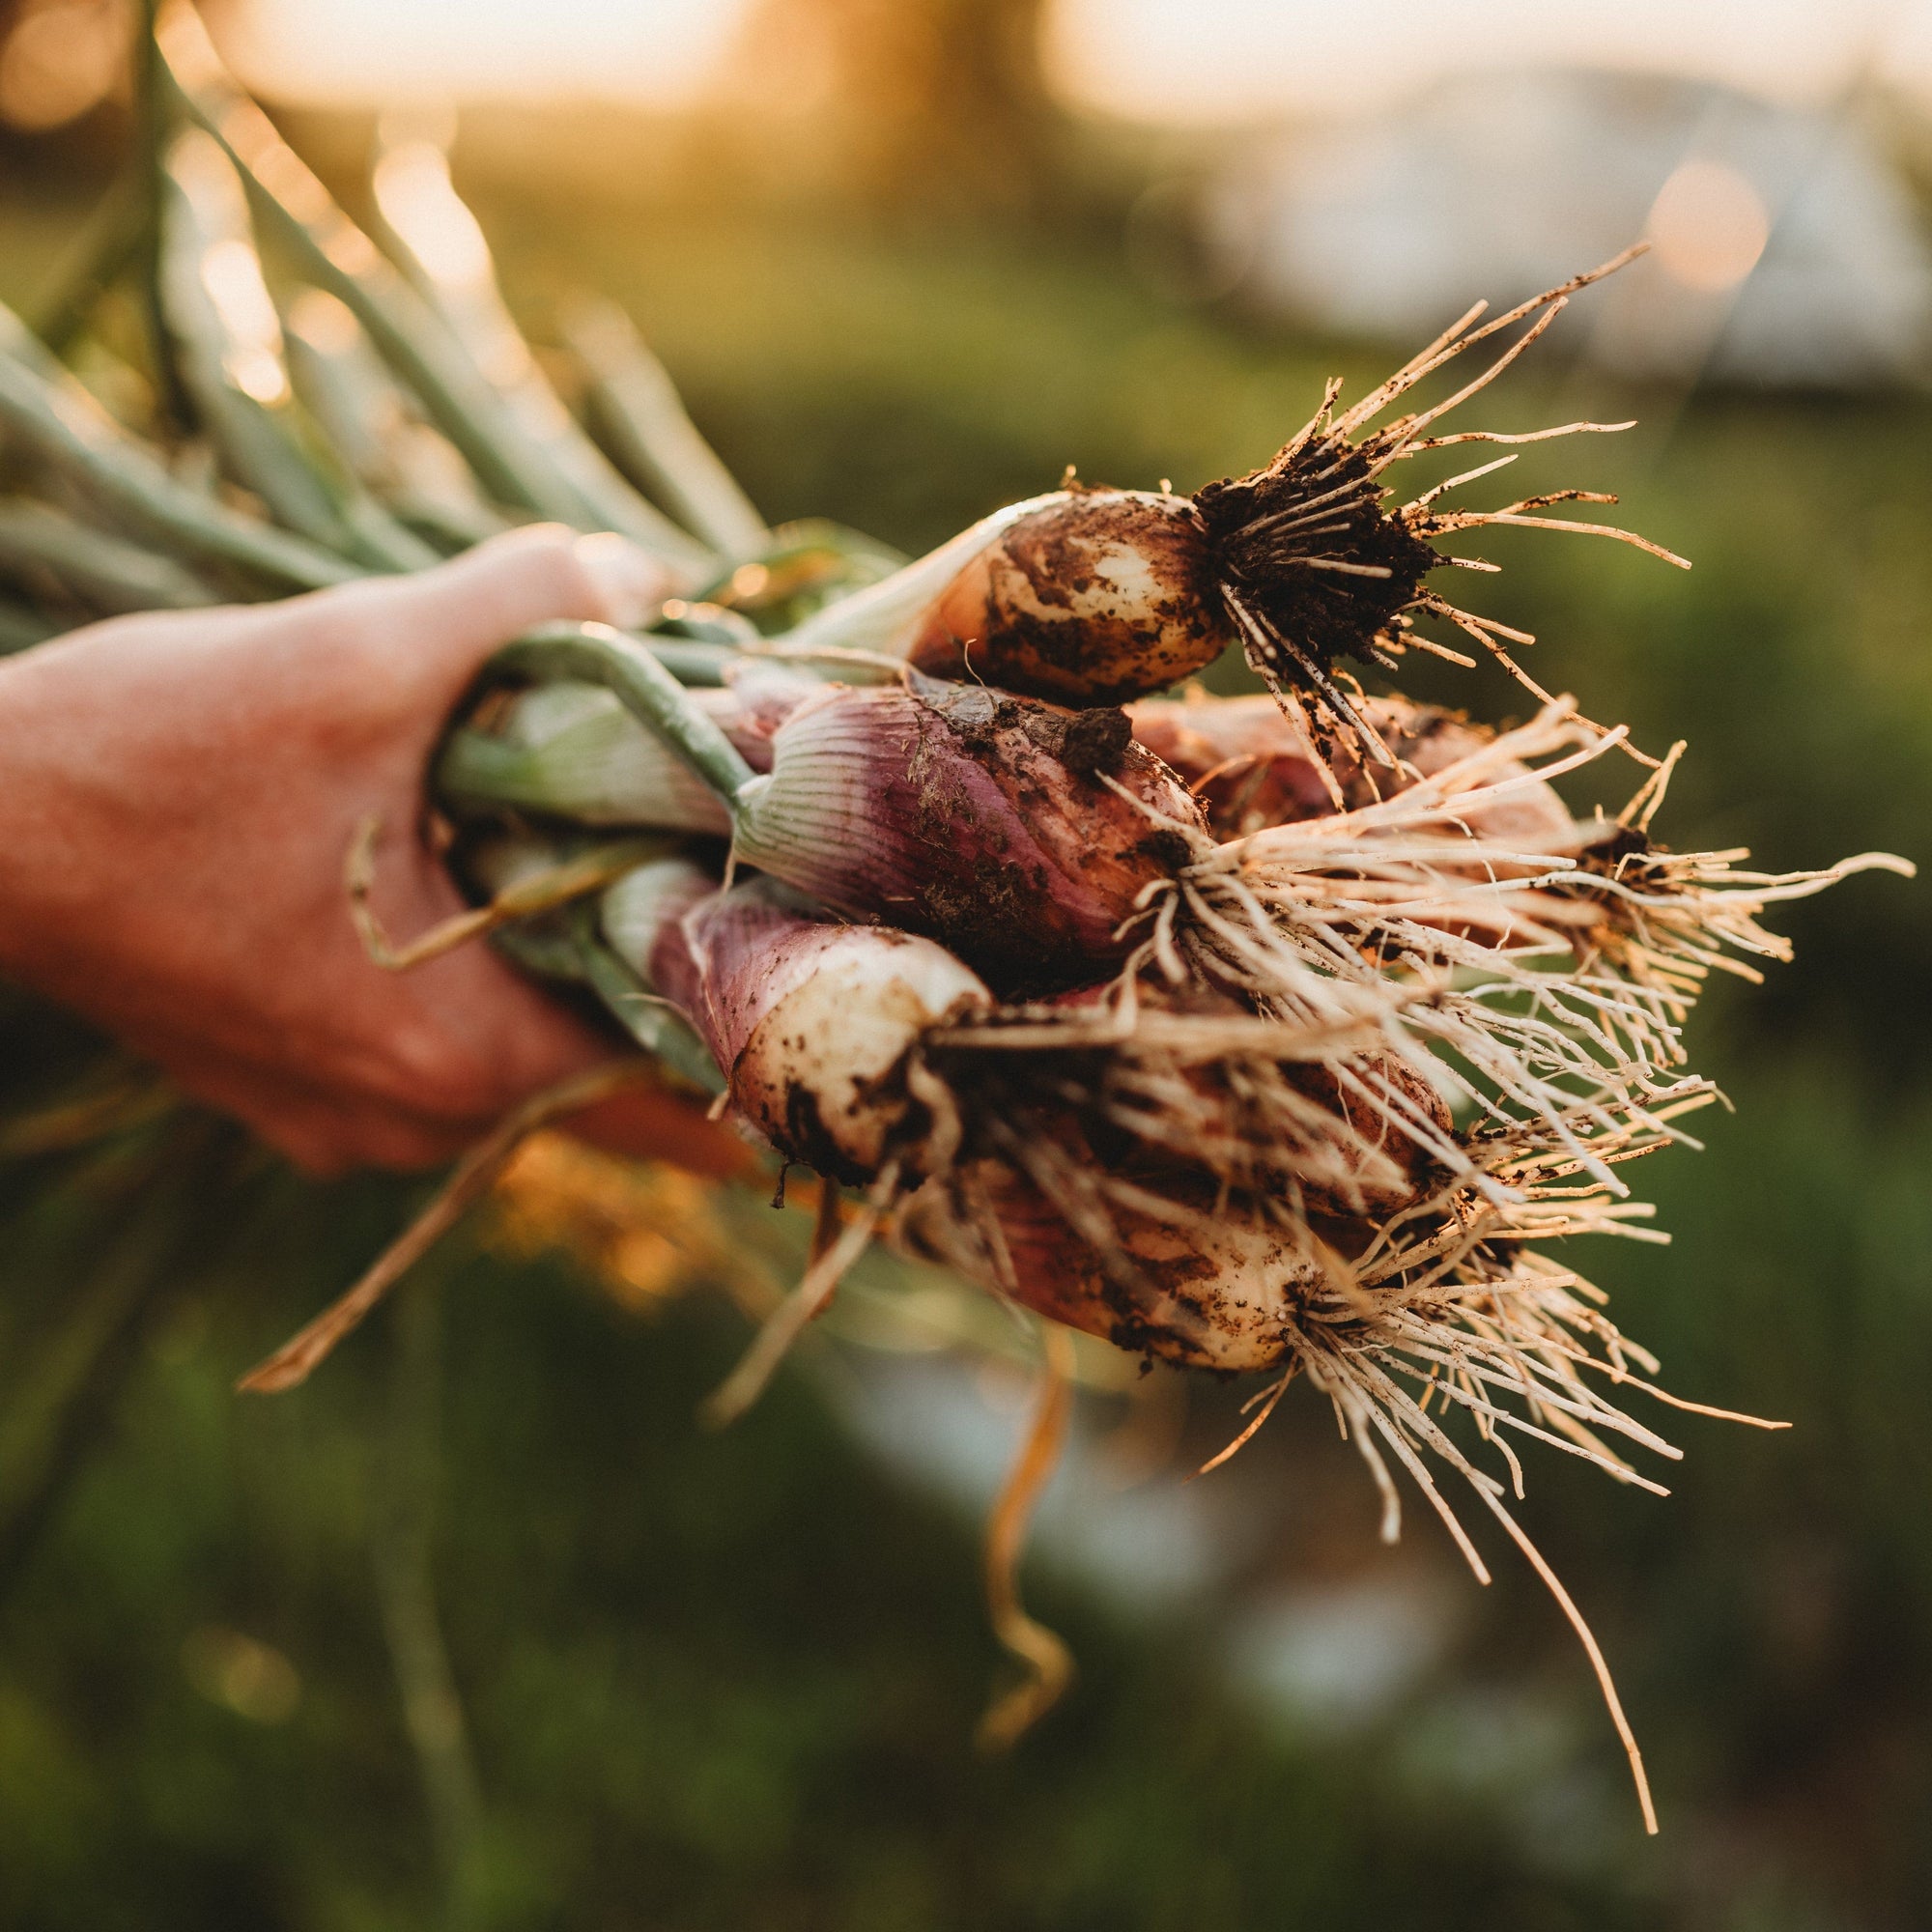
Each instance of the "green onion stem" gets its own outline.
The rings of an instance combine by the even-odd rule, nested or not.
[[[123,170],[80,226],[69,247],[30,305],[31,324],[37,336],[55,354],[62,353],[85,326],[102,294],[138,260],[147,239],[147,218],[139,180],[132,170]]]
[[[286,355],[294,387],[346,464],[372,488],[389,480],[392,438],[407,415],[401,397],[352,314],[334,298],[313,289],[300,289],[287,301],[282,317]]]
[[[643,342],[628,315],[612,301],[597,300],[579,303],[561,318],[566,341],[591,375],[591,403],[614,455],[639,484],[658,497],[684,526],[734,564],[761,554],[770,545],[773,535],[740,486],[691,420],[668,372]]]
[[[729,667],[747,662],[746,654],[729,645],[652,635],[640,640],[680,684],[689,688],[722,688],[726,682],[724,672]]]
[[[446,155],[435,143],[414,140],[390,150],[379,162],[373,179],[380,236],[415,286],[440,314],[457,342],[500,397],[510,416],[589,507],[601,526],[615,530],[683,567],[696,582],[715,575],[719,559],[638,494],[578,424],[548,379],[502,298],[487,237],[450,181]],[[462,237],[461,262],[451,260],[454,237]]]
[[[724,1084],[716,1064],[689,1020],[666,1002],[652,994],[636,973],[617,955],[599,932],[594,909],[579,908],[574,918],[578,954],[583,978],[616,1020],[645,1051],[663,1060],[671,1069],[705,1092],[717,1094]]]
[[[431,309],[376,248],[230,76],[189,4],[166,8],[158,29],[162,75],[181,110],[217,139],[240,170],[259,213],[312,277],[347,303],[495,495],[544,516],[582,526],[586,507],[510,426],[498,399]]]
[[[539,977],[586,987],[639,1047],[705,1093],[716,1094],[724,1083],[714,1061],[688,1019],[660,998],[613,948],[604,933],[602,909],[609,891],[654,865],[662,867],[668,841],[629,838],[562,848],[540,843],[497,847],[494,867],[485,859],[481,881],[495,887],[494,907],[522,896],[530,914],[493,927],[492,942],[511,962]],[[576,884],[602,872],[592,896],[579,896],[566,904],[543,903],[547,886],[572,873]]]
[[[421,529],[443,550],[468,548],[510,526],[510,521],[485,498],[469,465],[441,433],[422,421],[350,310],[338,298],[315,288],[297,291],[283,317],[286,354],[298,396],[352,472],[408,525]]]
[[[157,29],[161,76],[183,111],[215,137],[238,167],[260,214],[314,279],[344,301],[492,492],[502,500],[582,528],[602,529],[606,523],[514,420],[505,405],[441,319],[351,219],[229,74],[191,6],[181,0],[164,8]]]
[[[484,677],[574,678],[610,688],[635,716],[670,745],[712,786],[734,812],[744,790],[757,777],[716,722],[694,702],[687,691],[649,646],[602,624],[560,624],[543,627],[497,652],[485,668]]]
[[[192,128],[175,140],[161,163],[159,297],[177,373],[197,415],[236,478],[261,497],[278,521],[295,531],[375,571],[409,571],[433,565],[438,554],[367,497],[350,472],[303,432],[284,360],[281,331],[255,254],[243,190],[225,156],[208,134]]]
[[[514,964],[537,977],[563,982],[589,985],[588,971],[576,936],[557,931],[554,923],[547,922],[539,925],[508,925],[491,935],[491,943]]]
[[[45,505],[17,498],[0,500],[0,572],[48,572],[85,603],[102,611],[117,613],[153,609],[183,609],[209,606],[222,601],[214,590],[178,561],[77,522]]]
[[[139,0],[130,57],[133,86],[133,117],[130,187],[138,225],[136,291],[144,337],[157,393],[156,403],[166,430],[184,431],[193,422],[193,411],[172,350],[161,298],[162,213],[162,164],[165,151],[181,125],[158,44],[158,22],[168,0]]]
[[[235,511],[181,482],[112,421],[85,390],[65,374],[12,312],[0,303],[0,425],[137,523],[163,532],[194,554],[243,567],[286,588],[319,588],[361,575],[358,569],[299,537],[273,528]]]

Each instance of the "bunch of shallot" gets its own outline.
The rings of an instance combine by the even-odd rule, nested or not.
[[[672,1079],[702,1089],[776,1159],[822,1177],[820,1227],[809,1271],[717,1400],[740,1409],[875,1236],[1061,1325],[1172,1362],[1264,1377],[1245,1440],[1298,1374],[1328,1395],[1397,1520],[1394,1463],[1415,1482],[1484,1574],[1421,1452],[1455,1470],[1540,1568],[1492,1475],[1446,1422],[1460,1407],[1515,1470],[1506,1435],[1530,1435],[1639,1482],[1612,1441],[1676,1454],[1610,1399],[1645,1361],[1551,1245],[1578,1233],[1647,1234],[1618,1171],[1713,1095],[1687,1065],[1682,1025],[1708,973],[1783,954],[1758,915],[1884,857],[1786,878],[1737,870],[1740,854],[1673,855],[1650,834],[1671,770],[1532,682],[1507,648],[1529,639],[1429,587],[1437,570],[1493,568],[1438,541],[1493,524],[1602,534],[1677,559],[1625,530],[1538,513],[1605,497],[1573,489],[1467,511],[1444,503],[1514,452],[1394,502],[1394,466],[1453,443],[1520,443],[1631,426],[1577,422],[1525,437],[1440,427],[1624,257],[1485,323],[1480,303],[1378,388],[1343,409],[1339,383],[1265,468],[1187,496],[1076,485],[1006,507],[915,563],[828,525],[768,529],[685,417],[667,380],[619,315],[586,309],[570,326],[602,443],[558,400],[497,295],[482,240],[433,148],[392,151],[376,176],[386,254],[349,221],[224,71],[188,7],[162,8],[153,67],[157,196],[152,288],[173,387],[259,518],[185,483],[0,311],[0,431],[59,483],[45,502],[0,505],[0,567],[41,592],[7,620],[16,639],[102,611],[286,591],[426,563],[525,515],[618,532],[658,554],[687,586],[647,632],[558,625],[502,652],[443,741],[430,782],[476,911],[448,941],[490,930],[529,970],[581,984]],[[1538,700],[1529,723],[1500,733],[1361,684],[1414,650],[1471,664],[1428,623],[1493,653]],[[262,1388],[298,1381],[399,1271],[397,1256],[250,1379]],[[1633,798],[1578,815],[1554,782],[1595,782],[1626,753],[1651,768]],[[1007,1592],[1002,1630],[1038,1670],[1024,1715],[1038,1708],[1054,1652]],[[1411,403],[1428,378],[1515,329],[1493,359],[1425,410]],[[1232,652],[1264,689],[1215,698],[1189,679]],[[253,249],[259,220],[302,279],[270,288]],[[442,940],[395,949],[367,917],[356,854],[357,915],[379,958],[403,966]],[[453,1180],[441,1220],[516,1138],[509,1129]],[[1642,1790],[1640,1763],[1581,1617],[1548,1577],[1595,1660]]]

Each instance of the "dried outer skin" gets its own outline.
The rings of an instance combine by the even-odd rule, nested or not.
[[[1167,688],[1214,660],[1231,639],[1201,518],[1186,497],[1110,490],[1080,491],[1015,523],[969,562],[940,596],[912,647],[909,660],[919,669],[950,677],[975,677],[1006,690],[1071,704],[1112,704]]]
[[[833,923],[805,900],[769,880],[706,895],[661,927],[649,951],[648,983],[690,1018],[728,1079],[738,1109],[781,1152],[855,1185],[871,1179],[889,1153],[897,1153],[917,1170],[926,1120],[906,1083],[906,1067],[927,1029],[992,1006],[986,986],[955,958],[929,941],[897,930]]]
[[[1335,807],[1321,775],[1322,758],[1306,732],[1268,696],[1228,698],[1148,699],[1128,707],[1135,738],[1187,781],[1206,809],[1212,831],[1224,838],[1241,837],[1264,827],[1328,815]]]
[[[1074,1233],[1035,1184],[1001,1162],[986,1160],[924,1185],[910,1203],[899,1229],[900,1243],[921,1257],[938,1261],[1050,1318],[1135,1352],[1158,1355],[1181,1364],[1229,1372],[1264,1369],[1279,1361],[1290,1345],[1287,1324],[1322,1278],[1321,1264],[1305,1237],[1235,1205],[1215,1213],[1211,1189],[1179,1182],[1197,1215],[1179,1225],[1115,1203],[1108,1209],[1119,1252],[1111,1271],[1097,1250]]]
[[[1243,1150],[1240,1163],[1217,1170],[1239,1186],[1296,1201],[1301,1212],[1323,1217],[1388,1216],[1429,1198],[1444,1179],[1437,1157],[1404,1122],[1426,1122],[1444,1138],[1454,1133],[1454,1119],[1437,1090],[1423,1073],[1393,1052],[1371,1048],[1331,1061],[1271,1059],[1265,1068],[1310,1104],[1295,1120],[1295,1139],[1259,1115],[1253,1091],[1259,1069],[1217,1053],[1186,1064],[1182,1074],[1197,1105],[1189,1124],[1199,1146]],[[1138,1056],[1132,1039],[1116,1046],[1065,1050],[1045,1082],[1065,1095],[1090,1094],[1072,1129],[1115,1166],[1133,1158],[1129,1137],[1104,1117],[1111,1077]],[[1137,988],[1140,1005],[1205,1017],[1248,1015],[1249,1009],[1225,992],[1199,986],[1177,992],[1149,980]],[[1112,990],[1110,982],[1055,995],[1036,1008],[1071,1015],[1103,1009]],[[960,1058],[955,1084],[964,1087],[970,1079],[971,1054]],[[1070,1127],[1064,1118],[1041,1129],[1065,1142]],[[1031,1127],[1015,1105],[1004,1110],[1022,1133]]]
[[[823,688],[819,680],[774,667],[754,665],[726,671],[726,688],[709,696],[708,707],[754,772],[765,773],[772,769],[774,736],[786,719],[804,703],[817,696]],[[704,702],[707,695],[695,691],[693,695]]]
[[[640,866],[607,890],[599,905],[599,918],[605,939],[644,986],[677,1004],[696,1024],[696,1017],[684,1001],[671,994],[657,977],[660,947],[670,943],[664,961],[679,972],[689,972],[678,928],[686,914],[718,893],[717,881],[689,859],[669,857]]]
[[[1117,710],[1071,711],[971,685],[948,685],[910,673],[904,687],[833,688],[791,715],[775,735],[772,776],[747,791],[738,826],[737,857],[857,919],[877,920],[938,939],[1007,994],[1091,980],[1126,950],[1115,935],[1142,890],[1188,859],[1188,838],[1158,821],[1206,832],[1200,810],[1178,778],[1131,738],[1126,718]]]
[[[1411,765],[1422,778],[1433,777],[1492,742],[1495,731],[1455,713],[1395,697],[1370,699],[1364,712],[1396,756]],[[1571,852],[1577,848],[1579,838],[1576,818],[1551,786],[1542,783],[1523,786],[1470,812],[1467,821],[1473,834],[1491,842],[1520,845],[1530,850]],[[1522,776],[1528,768],[1511,762],[1496,773],[1498,778]],[[1366,789],[1358,776],[1353,785]]]
[[[1378,766],[1370,771],[1343,750],[1325,761],[1304,729],[1267,695],[1241,697],[1142,701],[1129,708],[1135,738],[1191,783],[1218,836],[1237,838],[1268,826],[1327,816],[1336,809],[1320,774],[1324,761],[1340,786],[1347,809],[1360,809],[1401,792],[1410,781]],[[1489,744],[1495,733],[1454,714],[1394,696],[1365,699],[1359,708],[1393,754],[1426,779]],[[1473,835],[1498,843],[1519,843],[1537,850],[1569,850],[1577,841],[1576,822],[1553,788],[1540,784],[1521,788],[1472,810],[1466,821]],[[1527,768],[1510,765],[1496,776],[1520,777]]]
[[[1434,1154],[1371,1096],[1378,1094],[1402,1102],[1444,1136],[1453,1133],[1454,1120],[1440,1094],[1419,1072],[1392,1053],[1379,1052],[1352,1056],[1348,1070],[1373,1091],[1367,1095],[1352,1088],[1326,1063],[1285,1063],[1281,1072],[1299,1093],[1344,1122],[1348,1131],[1335,1137],[1331,1152],[1344,1178],[1324,1185],[1302,1177],[1303,1199],[1308,1211],[1345,1217],[1358,1213],[1382,1218],[1416,1205],[1435,1191],[1443,1177]]]

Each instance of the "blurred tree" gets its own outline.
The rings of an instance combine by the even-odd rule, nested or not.
[[[836,190],[875,206],[926,206],[961,213],[1045,213],[1063,205],[1068,145],[1062,115],[1047,86],[1039,54],[1044,0],[764,0],[751,19],[742,68],[754,93],[810,128],[809,148]]]

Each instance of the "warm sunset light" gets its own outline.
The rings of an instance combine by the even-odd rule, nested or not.
[[[224,48],[252,82],[279,98],[338,104],[456,98],[546,99],[593,97],[676,106],[702,89],[738,33],[751,0],[561,0],[534,7],[520,0],[248,0],[222,37]]]
[[[1401,98],[1444,72],[1478,65],[1595,65],[1689,74],[1788,98],[1826,98],[1863,71],[1895,84],[1932,87],[1932,0],[1886,6],[1831,0],[1710,0],[1689,9],[1676,0],[1484,0],[1484,5],[1447,9],[1425,0],[1050,0],[1046,33],[1049,63],[1064,92],[1085,105],[1140,120],[1213,122]],[[670,107],[695,98],[719,74],[753,8],[753,0],[565,0],[536,8],[512,0],[246,0],[223,41],[251,80],[283,99],[361,103],[411,99],[597,97]]]
[[[1932,78],[1932,3],[1917,0],[1889,7],[1868,0],[1493,0],[1447,8],[1428,0],[1056,0],[1049,32],[1049,55],[1064,90],[1094,107],[1138,120],[1210,121],[1262,117],[1287,110],[1355,110],[1403,99],[1444,72],[1476,67],[1578,65],[1659,71],[1729,82],[1749,90],[1801,99],[1828,98],[1868,64],[1881,78],[1923,86]]]
[[[431,141],[409,141],[384,153],[376,166],[372,184],[378,206],[388,227],[402,239],[422,270],[436,285],[469,291],[489,284],[492,272],[488,242],[473,213],[454,192],[445,153]]]
[[[1932,0],[0,0],[0,1932],[515,1932],[518,1926],[1124,1932],[1931,1932],[1932,1652]]]

